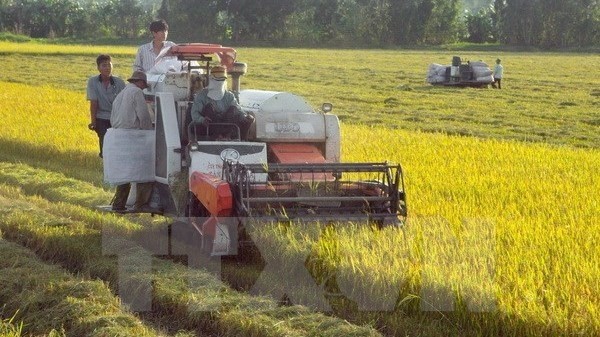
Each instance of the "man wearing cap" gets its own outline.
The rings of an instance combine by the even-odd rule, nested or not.
[[[196,95],[191,110],[191,115],[193,122],[207,127],[211,123],[235,123],[240,129],[240,137],[246,140],[248,130],[254,119],[252,116],[247,114],[242,110],[233,93],[226,89],[227,72],[225,67],[221,66],[215,66],[211,68],[210,73],[208,86]],[[228,138],[224,131],[219,129],[220,136]]]
[[[139,71],[134,71],[132,75],[127,81],[129,82],[122,91],[118,94],[113,103],[111,118],[111,124],[113,129],[125,129],[152,130],[153,127],[147,104],[143,93],[143,89],[147,88],[147,82],[146,73]],[[145,211],[150,208],[148,205],[151,195],[153,186],[153,182],[141,182],[136,184],[136,200],[134,206],[134,210],[139,211]],[[131,186],[129,182],[124,184],[117,185],[112,207],[113,211],[124,211]]]
[[[143,89],[147,88],[146,73],[139,71],[134,71],[132,75],[127,81],[129,82],[121,92],[116,97],[113,103],[112,111],[110,120],[113,128],[134,129],[153,129],[148,107],[144,96]]]

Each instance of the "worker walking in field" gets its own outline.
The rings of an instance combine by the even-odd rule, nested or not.
[[[204,89],[196,95],[191,110],[191,116],[194,123],[202,125],[206,127],[213,123],[229,123],[236,124],[240,130],[240,138],[245,140],[250,126],[255,118],[242,110],[233,93],[226,88],[227,72],[225,66],[213,66],[210,71],[208,87]],[[211,133],[220,135],[223,138],[231,138],[227,131],[215,128],[210,130]]]
[[[110,121],[112,105],[115,98],[125,87],[125,82],[121,79],[112,75],[113,67],[111,56],[106,54],[102,54],[97,57],[96,62],[99,75],[95,75],[89,78],[87,82],[87,98],[90,102],[90,121],[88,128],[96,132],[99,139],[99,156],[103,158],[103,149],[104,137],[107,131],[111,126]]]
[[[501,89],[501,82],[503,75],[503,66],[501,65],[501,61],[499,58],[496,60],[496,64],[494,68],[493,75],[494,82],[491,85],[495,88]]]

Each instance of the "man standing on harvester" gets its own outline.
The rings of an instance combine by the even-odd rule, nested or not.
[[[204,89],[196,95],[191,110],[191,116],[194,123],[207,127],[212,123],[232,123],[237,125],[240,130],[240,138],[246,141],[248,131],[255,118],[242,110],[233,93],[226,88],[227,72],[226,68],[222,66],[213,66],[210,71],[208,87]],[[211,128],[210,133],[221,138],[232,138],[224,128]]]
[[[141,151],[129,152],[139,138],[138,130],[154,130],[143,91],[147,86],[147,79],[145,73],[140,71],[135,71],[129,79],[125,89],[118,94],[114,101],[111,116],[111,122],[112,128],[111,133],[111,150],[107,151],[107,155],[105,159],[105,180],[106,178],[106,166],[112,167],[117,166],[119,170],[130,172],[143,171],[147,163],[135,159],[132,155]],[[138,181],[132,176],[130,181],[118,182],[115,195],[112,204],[112,211],[126,211],[126,204],[130,190],[131,182],[136,182],[136,198],[134,206],[134,212],[148,212],[152,210],[149,204],[153,186],[153,181]],[[151,147],[142,146],[143,152],[147,152],[145,157],[151,157],[152,151]]]

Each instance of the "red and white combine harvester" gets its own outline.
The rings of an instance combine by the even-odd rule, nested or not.
[[[160,74],[148,73],[149,95],[152,99],[156,125],[155,176],[155,190],[163,213],[169,216],[185,218],[190,227],[202,237],[200,248],[212,255],[236,255],[249,219],[255,220],[295,222],[367,221],[378,226],[402,226],[407,214],[401,165],[385,163],[341,163],[340,158],[340,129],[338,117],[330,113],[332,104],[323,104],[321,111],[316,111],[301,97],[285,92],[240,89],[240,77],[246,73],[247,64],[236,62],[236,50],[219,45],[194,43],[174,46],[158,58],[183,62],[187,71],[170,71]],[[209,68],[219,64],[225,66],[231,78],[231,88],[243,109],[255,118],[247,139],[242,141],[236,124],[218,126],[231,127],[235,136],[226,140],[211,139],[209,129],[191,122],[190,111],[195,93],[207,85]]]

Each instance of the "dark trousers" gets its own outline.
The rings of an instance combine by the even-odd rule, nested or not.
[[[494,78],[494,82],[492,84],[493,87],[496,88],[501,89],[501,78]]]
[[[103,145],[104,137],[107,131],[111,126],[110,120],[102,119],[97,118],[99,119],[96,119],[96,123],[95,132],[97,133],[99,140],[99,146],[100,150],[99,155],[101,159],[103,156]]]
[[[145,183],[136,183],[136,198],[134,206],[134,209],[138,209],[144,206],[148,206],[149,200],[150,202],[154,182],[147,182]],[[126,204],[129,194],[131,186],[132,185],[129,183],[117,185],[116,190],[112,204],[112,210],[123,210],[126,208]]]

